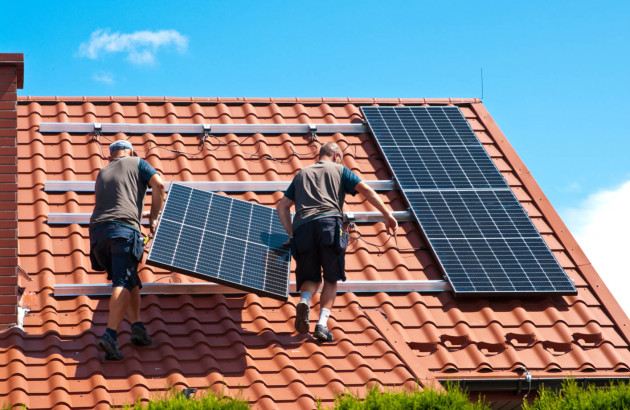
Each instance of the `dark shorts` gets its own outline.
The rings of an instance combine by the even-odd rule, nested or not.
[[[296,274],[297,290],[299,291],[304,281],[309,281],[320,283],[322,279],[322,270],[324,280],[334,283],[340,280],[345,281],[345,252],[347,245],[347,237],[343,231],[343,223],[341,219],[336,217],[326,217],[307,222],[302,225],[294,232],[291,248],[292,255],[296,262]]]
[[[138,264],[141,259],[144,246],[142,235],[133,229],[114,223],[102,223],[90,229],[90,257],[92,268],[97,271],[107,271],[107,279],[112,281],[113,287],[123,287],[130,290],[136,287],[143,288],[137,272]]]

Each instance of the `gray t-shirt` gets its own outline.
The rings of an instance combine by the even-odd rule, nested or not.
[[[95,185],[95,206],[90,221],[90,229],[98,224],[106,222],[115,222],[139,231],[141,227],[141,217],[145,196],[149,181],[156,172],[153,167],[141,158],[125,156],[113,159],[110,163],[100,170]]]
[[[294,232],[302,223],[328,216],[342,217],[342,210],[346,194],[356,195],[355,187],[360,181],[359,177],[343,165],[330,161],[321,161],[304,168],[295,176],[289,187],[285,192],[286,197],[295,202],[296,212],[292,224]]]

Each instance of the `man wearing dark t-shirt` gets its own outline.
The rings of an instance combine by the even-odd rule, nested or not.
[[[332,336],[328,330],[327,323],[337,290],[337,280],[345,280],[345,249],[347,245],[347,237],[343,231],[342,210],[346,193],[353,195],[359,192],[383,214],[388,230],[395,234],[398,226],[396,220],[373,189],[363,182],[351,171],[342,164],[342,151],[336,143],[330,142],[321,146],[319,162],[304,168],[297,174],[277,206],[277,210],[281,223],[291,238],[291,252],[296,262],[296,274],[297,288],[300,292],[300,299],[296,308],[295,328],[298,332],[304,334],[309,332],[309,316],[311,296],[318,291],[323,275],[324,283],[321,293],[320,302],[321,312],[313,336],[321,341],[332,341]],[[291,222],[290,208],[294,203],[296,208],[295,216]]]
[[[133,147],[127,140],[120,140],[110,144],[110,163],[99,171],[95,185],[95,205],[90,221],[90,257],[93,270],[107,271],[108,279],[112,281],[113,290],[109,305],[108,327],[97,345],[104,351],[108,360],[122,360],[117,341],[117,330],[126,313],[131,323],[131,341],[138,346],[149,346],[152,341],[140,319],[140,289],[142,285],[137,272],[138,264],[142,259],[144,248],[144,240],[141,230],[141,216],[149,216],[151,234],[155,230],[165,195],[164,183],[154,168],[143,159],[133,156]],[[146,191],[149,185],[152,189],[151,211],[147,215],[143,210]]]

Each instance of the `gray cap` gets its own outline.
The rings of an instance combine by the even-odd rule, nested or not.
[[[122,149],[129,149],[133,151],[133,147],[131,143],[127,140],[119,140],[112,143],[109,147],[110,153],[114,153],[112,152]]]

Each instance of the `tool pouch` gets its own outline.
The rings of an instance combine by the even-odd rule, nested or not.
[[[348,245],[349,239],[349,234],[343,230],[343,222],[339,218],[335,231],[335,238],[334,242],[336,246],[337,250],[339,254],[345,253]]]
[[[143,236],[139,232],[135,232],[134,235],[133,250],[133,254],[139,263],[140,261],[141,263],[142,259],[144,251],[144,241]]]

